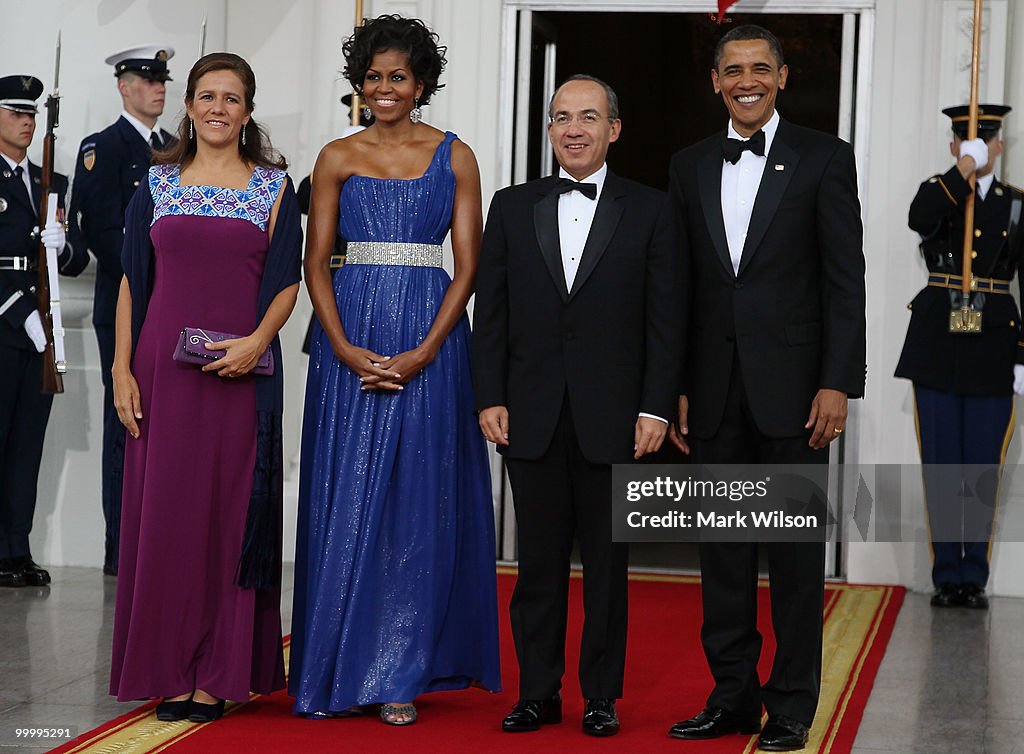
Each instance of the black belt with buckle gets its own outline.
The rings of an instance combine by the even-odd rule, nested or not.
[[[1006,294],[1010,294],[1010,281],[992,278],[972,277],[969,290]],[[931,273],[928,279],[928,286],[962,290],[963,277],[958,275]]]
[[[37,261],[34,257],[22,256],[0,256],[0,270],[31,271],[36,270],[37,265]]]

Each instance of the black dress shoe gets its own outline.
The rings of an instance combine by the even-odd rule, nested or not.
[[[509,714],[502,720],[502,729],[506,732],[524,732],[535,731],[545,724],[556,724],[562,722],[561,701],[560,694],[556,694],[547,700],[538,700],[520,699]]]
[[[225,704],[225,700],[221,699],[212,704],[202,703],[192,699],[189,703],[188,720],[192,722],[204,723],[216,721],[222,717]]]
[[[192,698],[190,695],[187,699],[174,701],[162,700],[155,709],[157,719],[161,721],[178,721],[186,719],[189,715]]]
[[[960,589],[957,585],[949,583],[943,583],[938,588],[930,601],[930,606],[944,608],[961,606],[963,603],[963,596]]]
[[[746,716],[738,715],[722,708],[714,707],[709,707],[694,717],[677,723],[669,731],[669,736],[676,738],[695,740],[712,739],[731,734],[754,735],[760,731],[760,715]]]
[[[960,595],[961,593],[962,606],[972,609],[984,610],[988,609],[989,605],[988,599],[984,592],[984,588],[976,584],[965,584],[961,586]]]
[[[117,576],[117,569],[112,566],[108,565],[104,565],[102,571],[105,576]]]
[[[17,567],[11,559],[0,559],[0,587],[23,587],[26,585],[20,567]]]
[[[582,724],[583,732],[592,736],[605,737],[614,735],[619,731],[620,722],[616,712],[614,699],[602,698],[598,699],[587,699]]]
[[[44,586],[51,583],[51,578],[49,572],[34,563],[31,557],[24,557],[15,562],[19,563],[21,574],[27,586]]]
[[[770,716],[759,737],[758,748],[764,751],[782,752],[799,750],[804,748],[808,740],[809,727],[793,719],[782,716]]]

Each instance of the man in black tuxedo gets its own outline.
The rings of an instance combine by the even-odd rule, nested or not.
[[[677,428],[672,429],[672,439],[699,464],[827,463],[829,443],[845,429],[848,397],[862,396],[865,378],[865,301],[862,233],[853,150],[841,139],[782,121],[774,109],[777,94],[789,76],[777,38],[759,26],[740,26],[724,36],[716,48],[712,82],[730,114],[729,129],[675,154],[671,164],[670,202],[680,241],[686,332]],[[700,547],[704,617],[701,638],[715,684],[703,712],[670,728],[671,737],[700,740],[733,733],[760,734],[760,749],[784,752],[804,747],[820,692],[824,562],[824,543],[767,543],[776,649],[771,675],[762,687],[756,669],[762,642],[756,627],[757,543],[702,543]],[[760,730],[762,703],[768,712],[768,724]]]
[[[542,724],[560,722],[570,558],[574,533],[580,543],[585,613],[579,674],[586,705],[582,729],[588,734],[607,737],[620,729],[614,701],[622,695],[627,615],[627,545],[611,541],[611,464],[630,462],[660,448],[674,407],[682,320],[674,296],[677,291],[675,250],[661,192],[615,176],[605,164],[609,144],[618,138],[621,126],[616,95],[606,84],[587,76],[574,76],[556,91],[549,109],[549,138],[561,169],[557,175],[502,190],[495,195],[488,213],[477,280],[473,358],[474,387],[482,431],[505,456],[515,502],[520,573],[509,611],[520,670],[520,699],[502,724],[506,732],[536,731]]]

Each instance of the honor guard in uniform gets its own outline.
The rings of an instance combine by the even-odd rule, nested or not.
[[[102,503],[106,529],[103,573],[117,575],[122,470],[125,432],[114,409],[111,371],[114,355],[114,326],[116,303],[123,272],[120,261],[125,210],[136,190],[147,174],[153,151],[169,148],[176,141],[170,133],[158,127],[157,120],[164,110],[166,81],[170,80],[167,63],[174,53],[171,47],[146,46],[127,49],[108,57],[105,62],[112,66],[124,110],[114,124],[82,140],[77,159],[71,208],[71,232],[73,244],[86,246],[97,259],[93,321],[99,349],[104,388],[102,470]]]
[[[53,396],[41,392],[42,353],[47,343],[36,299],[37,265],[40,240],[48,247],[59,248],[58,265],[61,274],[77,275],[89,262],[83,248],[78,254],[66,243],[64,227],[60,220],[46,224],[40,234],[39,215],[42,169],[27,159],[27,150],[35,134],[37,105],[44,84],[33,76],[14,75],[0,78],[0,587],[43,586],[50,582],[50,574],[33,562],[29,542],[37,496],[37,483],[45,433]],[[68,178],[56,173],[50,190],[58,195],[58,217],[62,216]]]
[[[999,130],[1010,107],[984,104],[979,107],[978,138],[967,141],[969,107],[960,105],[942,111],[952,119],[951,155],[958,161],[949,170],[922,183],[910,207],[909,226],[922,236],[920,248],[928,268],[928,285],[910,302],[911,321],[895,376],[912,380],[933,555],[934,606],[985,609],[989,605],[984,592],[989,573],[989,558],[998,484],[971,483],[963,491],[959,464],[1000,467],[1013,429],[1013,394],[1024,392],[1024,345],[1021,341],[1021,318],[1009,287],[1021,264],[1024,241],[1021,225],[1024,193],[996,179],[992,164],[1004,149]],[[964,206],[971,192],[969,178],[973,172],[976,180],[971,268],[973,279],[969,298],[961,292],[965,225]],[[957,332],[954,323],[964,305],[981,313],[981,331]],[[963,494],[969,489],[974,502],[965,504]]]

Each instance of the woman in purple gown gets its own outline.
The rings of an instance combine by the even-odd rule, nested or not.
[[[427,692],[478,685],[493,691],[499,690],[494,525],[486,449],[474,415],[468,357],[470,332],[465,310],[473,286],[482,227],[479,171],[471,149],[453,135],[420,122],[420,109],[437,89],[444,58],[433,34],[418,20],[386,16],[364,22],[345,44],[346,74],[376,119],[368,129],[324,146],[314,171],[306,260],[308,286],[318,320],[312,336],[303,428],[289,690],[299,713],[318,716],[350,714],[354,707],[378,703],[384,723],[407,726],[417,718],[413,699]],[[346,264],[333,272],[328,264],[337,232],[348,241]],[[454,258],[454,278],[442,269],[442,243],[450,231]]]
[[[189,75],[178,145],[161,155],[128,207],[122,260],[125,272],[118,300],[113,380],[117,412],[129,435],[125,451],[122,523],[110,690],[120,700],[163,697],[156,714],[162,720],[210,721],[221,717],[225,699],[244,702],[252,691],[266,693],[284,687],[280,610],[282,372],[278,334],[295,304],[301,268],[301,232],[297,205],[284,160],[272,150],[265,133],[252,118],[256,82],[249,64],[235,54],[215,53],[197,60]],[[237,335],[207,347],[212,360],[202,367],[175,359],[180,332],[186,327]],[[250,373],[269,347],[274,368],[271,376]]]

